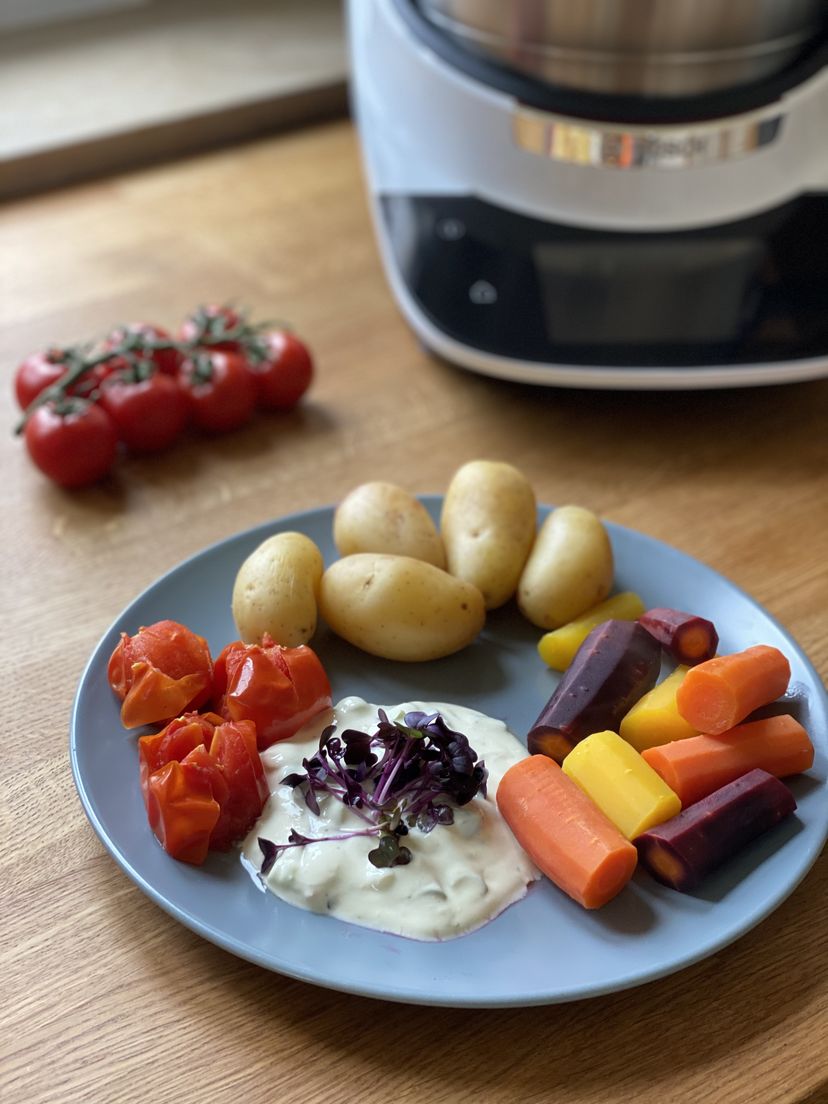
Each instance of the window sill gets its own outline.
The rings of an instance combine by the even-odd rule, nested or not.
[[[163,4],[57,26],[8,33],[0,37],[0,94],[4,106],[0,126],[0,199],[28,193],[245,138],[347,111],[346,60],[340,0],[236,0],[167,0]]]

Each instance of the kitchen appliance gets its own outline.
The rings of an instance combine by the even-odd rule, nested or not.
[[[828,24],[823,0],[556,0],[350,0],[348,12],[353,98],[377,237],[387,276],[404,316],[428,349],[450,361],[483,374],[532,383],[579,387],[688,389],[791,382],[828,376]]]

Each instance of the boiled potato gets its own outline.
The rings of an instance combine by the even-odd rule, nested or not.
[[[317,621],[317,597],[324,566],[322,554],[310,537],[298,532],[282,532],[266,539],[243,562],[237,574],[232,595],[232,613],[239,635],[246,643],[256,643],[268,632],[276,643],[293,647],[308,642],[315,632]]]
[[[523,613],[533,624],[545,629],[554,629],[574,619],[607,597],[612,586],[614,566],[611,544],[606,530],[595,514],[580,506],[566,505],[553,510],[543,523],[520,579],[517,592],[518,605]]]
[[[377,552],[409,556],[444,569],[446,560],[442,540],[432,519],[424,505],[402,488],[389,482],[375,481],[362,484],[353,490],[344,498],[335,511],[333,527],[334,542],[340,554],[344,556],[362,552]]]
[[[362,650],[386,659],[405,661],[423,661],[437,659],[455,652],[469,644],[483,627],[485,616],[483,597],[477,588],[424,561],[405,556],[377,553],[357,553],[338,560],[327,569],[322,578],[319,599],[320,613],[334,632]]]
[[[508,463],[488,460],[474,460],[463,465],[454,475],[446,492],[441,517],[441,530],[450,573],[475,585],[483,593],[486,609],[502,606],[514,593],[534,540],[536,529],[536,500],[531,485],[519,470]]]

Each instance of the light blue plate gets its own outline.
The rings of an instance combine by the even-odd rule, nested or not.
[[[211,856],[200,869],[169,859],[149,831],[139,788],[136,737],[121,728],[117,702],[107,682],[106,666],[119,634],[166,617],[180,621],[207,638],[214,654],[237,636],[230,612],[231,588],[241,561],[270,533],[300,529],[317,542],[328,564],[337,558],[331,535],[332,508],[322,508],[265,524],[208,548],[164,575],[124,610],[98,645],[80,681],[72,716],[71,757],[76,786],[93,827],[117,863],[144,892],[181,923],[230,952],[276,972],[334,989],[391,1000],[438,1005],[490,1007],[554,1003],[609,993],[665,976],[716,952],[758,924],[792,892],[815,861],[828,834],[826,790],[828,701],[818,676],[794,640],[750,597],[708,567],[662,543],[617,525],[608,525],[616,557],[616,589],[638,591],[648,606],[671,606],[692,611],[715,621],[724,653],[760,642],[778,646],[788,657],[805,702],[801,716],[817,747],[812,771],[791,781],[798,812],[709,880],[699,894],[681,895],[661,886],[641,870],[615,900],[597,913],[581,909],[545,880],[533,886],[526,897],[479,931],[444,943],[424,943],[374,932],[293,907],[259,891],[235,854]],[[313,643],[330,675],[336,699],[353,693],[386,704],[413,698],[459,703],[501,718],[523,739],[554,688],[557,679],[540,661],[534,648],[540,633],[510,607],[492,614],[480,639],[465,651],[439,662],[410,665],[372,659],[321,629]],[[436,518],[441,499],[423,499]]]

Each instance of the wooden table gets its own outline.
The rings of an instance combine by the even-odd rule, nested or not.
[[[175,923],[125,877],[103,849],[81,810],[70,773],[67,734],[71,702],[87,656],[121,608],[162,572],[213,541],[272,517],[336,500],[358,482],[380,476],[419,492],[442,492],[456,466],[478,455],[507,459],[528,473],[542,502],[576,502],[700,557],[752,594],[795,635],[823,676],[828,672],[826,545],[826,383],[702,394],[627,394],[531,389],[476,377],[429,358],[402,322],[381,273],[366,211],[352,130],[343,122],[16,203],[0,211],[3,420],[8,430],[15,417],[9,387],[14,366],[30,350],[103,332],[114,322],[142,316],[172,325],[197,301],[237,299],[261,315],[288,318],[312,343],[319,363],[316,385],[301,409],[209,444],[192,439],[163,458],[124,461],[110,483],[78,493],[63,493],[40,476],[9,432],[0,437],[5,550],[3,574],[2,941],[0,945],[0,1096],[4,1103],[222,1101],[553,1102],[560,1104],[804,1103],[828,1100],[826,913],[828,858],[823,858],[774,915],[731,947],[672,977],[612,996],[544,1008],[492,1011],[414,1008],[345,995],[290,980],[238,960]]]

